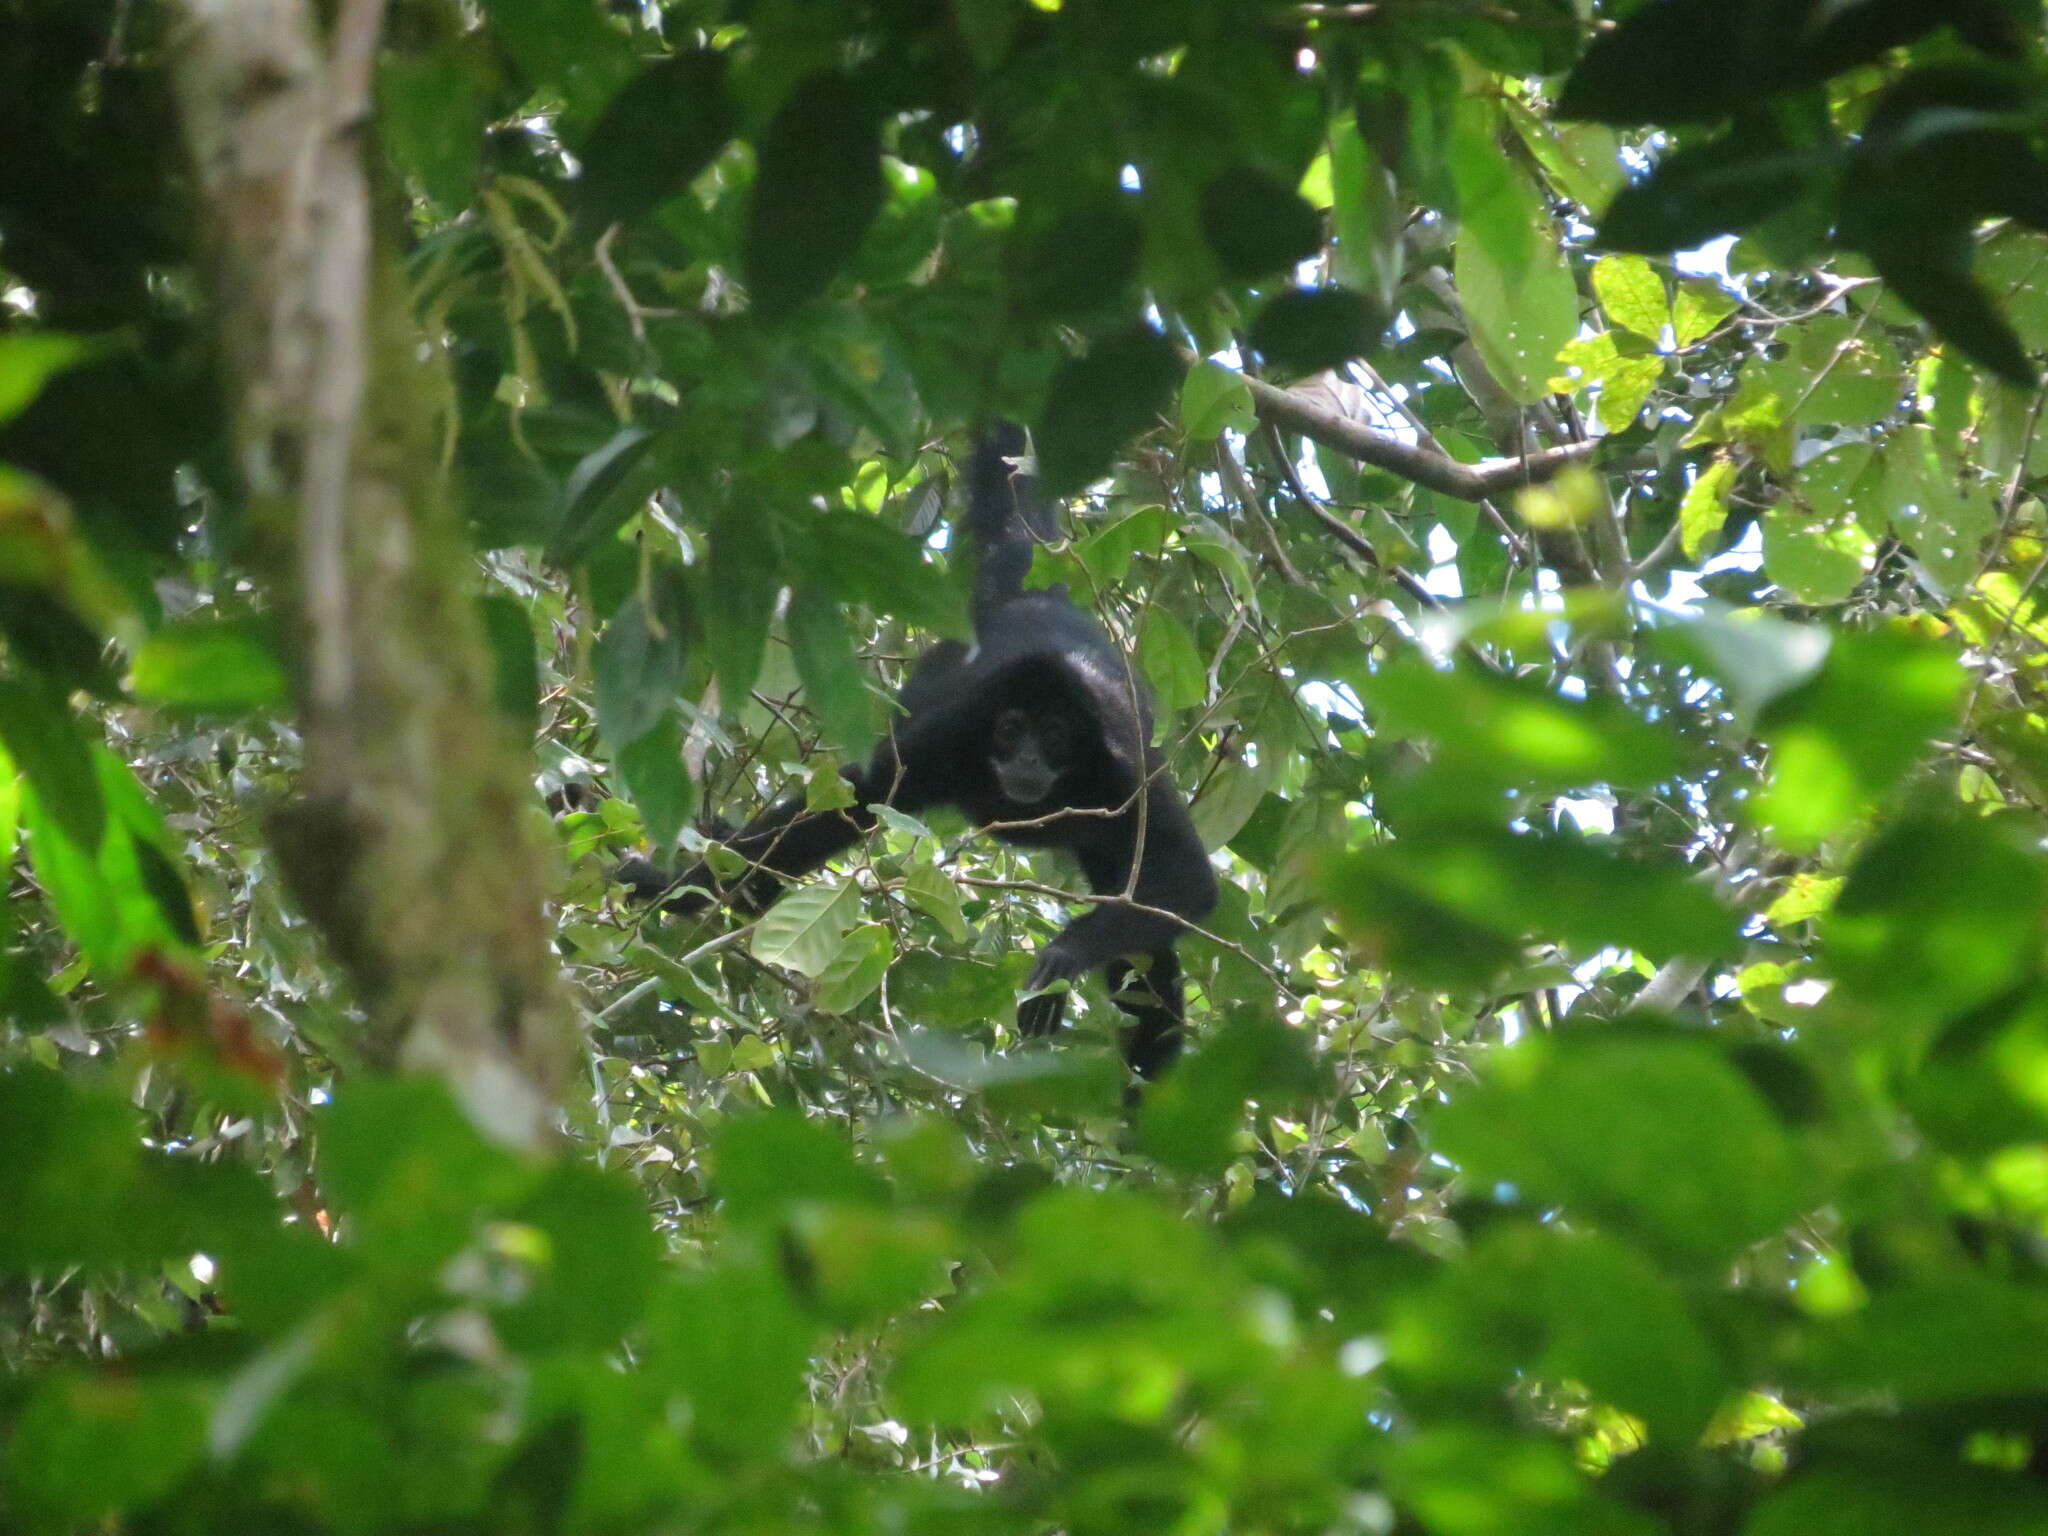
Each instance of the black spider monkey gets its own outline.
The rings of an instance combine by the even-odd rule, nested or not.
[[[948,803],[1007,843],[1073,852],[1094,894],[1129,898],[1098,903],[1069,923],[1037,957],[1016,1022],[1023,1036],[1047,1036],[1063,1021],[1066,984],[1101,966],[1117,1005],[1132,1020],[1121,1041],[1126,1064],[1147,1079],[1169,1066],[1182,1046],[1185,1003],[1175,945],[1185,924],[1206,917],[1218,899],[1216,879],[1183,801],[1152,747],[1150,699],[1107,635],[1059,589],[1024,589],[1034,544],[1057,537],[1054,510],[1020,462],[1028,451],[1022,428],[999,422],[976,441],[968,478],[968,518],[978,551],[973,647],[945,640],[921,656],[900,692],[900,714],[866,766],[843,769],[858,803],[842,810],[807,812],[802,795],[784,799],[724,842],[753,867],[726,883],[701,862],[671,880],[645,859],[626,860],[617,877],[641,900],[663,898],[666,911],[696,912],[716,896],[751,914],[767,909],[793,878],[813,871],[872,830],[877,802],[914,814]]]

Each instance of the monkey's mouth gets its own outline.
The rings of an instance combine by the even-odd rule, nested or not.
[[[1050,795],[1058,780],[1057,771],[1044,766],[1009,764],[996,764],[995,769],[999,784],[1006,799],[1021,805],[1034,805],[1044,800]]]

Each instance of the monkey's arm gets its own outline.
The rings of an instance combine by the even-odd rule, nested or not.
[[[722,842],[750,866],[731,880],[720,879],[706,861],[698,861],[675,876],[665,873],[649,859],[636,855],[623,860],[614,875],[638,902],[660,901],[664,912],[695,914],[716,900],[727,902],[748,915],[759,915],[779,897],[788,881],[814,871],[857,842],[876,821],[864,803],[832,811],[809,811],[802,795],[779,801]]]
[[[1119,1005],[1138,1020],[1141,1033],[1166,1034],[1169,1025],[1153,1016],[1168,1009],[1174,1044],[1157,1064],[1162,1067],[1177,1046],[1180,1011],[1179,973],[1172,949],[1185,927],[1176,918],[1197,922],[1213,909],[1218,895],[1215,876],[1187,811],[1176,790],[1155,772],[1146,795],[1142,848],[1138,847],[1138,821],[1134,815],[1109,824],[1101,838],[1077,850],[1092,891],[1097,895],[1121,894],[1129,882],[1132,857],[1139,859],[1131,903],[1100,903],[1075,919],[1040,952],[1026,987],[1034,992],[1136,954],[1151,956],[1158,984],[1151,999],[1135,1007],[1120,998]],[[1065,993],[1052,992],[1026,999],[1019,1009],[1018,1028],[1026,1035],[1043,1035],[1057,1028],[1064,1014]],[[1118,982],[1120,993],[1132,990]]]
[[[662,900],[663,911],[694,914],[718,899],[752,916],[766,910],[781,894],[787,882],[813,872],[866,836],[877,820],[869,805],[883,801],[915,815],[945,796],[945,774],[937,759],[947,754],[947,741],[959,733],[951,714],[899,721],[865,767],[842,769],[856,799],[852,806],[829,811],[811,811],[801,795],[785,797],[722,842],[750,865],[744,873],[724,881],[702,860],[672,877],[642,856],[623,860],[615,875],[639,902]]]

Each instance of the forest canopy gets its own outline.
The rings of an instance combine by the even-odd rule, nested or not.
[[[860,0],[0,0],[0,1533],[1304,1532],[1737,1536],[2048,1532],[2048,461],[2048,57],[2041,0]],[[1221,895],[1174,917],[1188,1048],[1151,1082],[1126,1071],[1112,987],[1082,976],[1051,1039],[1019,1034],[1037,951],[1108,894],[1065,861],[862,793],[919,655],[976,637],[966,486],[974,443],[1015,421],[1059,525],[1022,581],[1064,592],[1143,682],[1160,780],[1176,788]],[[622,859],[738,878],[737,830],[772,805],[862,822],[849,849],[761,910],[666,911],[628,898]]]

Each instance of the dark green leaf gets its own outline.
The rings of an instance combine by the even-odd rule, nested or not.
[[[181,871],[175,862],[153,842],[138,837],[131,839],[139,879],[171,933],[185,945],[196,947],[202,942],[195,911]]]
[[[1753,0],[1650,0],[1610,31],[1597,34],[1566,81],[1558,103],[1557,116],[1624,126],[1713,121],[1750,105],[1758,84],[1739,47]]]
[[[727,508],[718,513],[712,525],[707,577],[703,594],[707,649],[728,711],[737,710],[747,699],[758,675],[779,586],[779,559],[773,526],[757,509]]]
[[[814,580],[827,586],[846,602],[863,604],[917,626],[958,637],[969,634],[967,615],[958,589],[924,558],[922,543],[862,513],[836,512],[819,516],[808,524],[809,537],[793,549]]]
[[[538,652],[527,608],[510,594],[488,594],[479,599],[479,613],[491,660],[492,694],[497,707],[527,739],[538,731],[540,678]]]
[[[452,213],[466,208],[474,195],[488,118],[471,73],[455,55],[387,51],[382,54],[378,71],[379,135],[402,170],[416,176],[428,195]]]
[[[633,220],[665,198],[687,187],[735,133],[735,118],[725,87],[725,55],[707,50],[691,50],[653,63],[625,86],[610,103],[582,146],[581,202],[598,225]]]
[[[85,338],[50,332],[24,332],[0,337],[0,423],[15,415],[36,398],[48,377],[100,354],[104,346]]]
[[[791,647],[798,674],[804,683],[806,703],[821,722],[826,742],[847,756],[863,756],[872,745],[876,734],[874,701],[867,688],[842,609],[831,592],[807,585],[794,591],[787,618]]]
[[[804,1398],[804,1380],[817,1330],[792,1304],[783,1274],[771,1262],[729,1258],[710,1270],[669,1281],[650,1308],[648,1374],[681,1390],[692,1406],[691,1431],[724,1466],[777,1465]]]
[[[1819,189],[1829,164],[1821,151],[1786,147],[1742,133],[1679,150],[1658,162],[1647,176],[1624,187],[1613,199],[1599,223],[1595,242],[1608,249],[1658,254],[1693,248],[1718,236],[1747,229]]]
[[[609,25],[600,8],[583,0],[489,0],[484,9],[494,39],[501,43],[533,92],[558,94],[569,102],[572,118],[587,118],[612,97],[634,70],[633,50],[625,34]]]
[[[1323,225],[1319,213],[1285,182],[1257,168],[1240,166],[1212,178],[1201,191],[1200,218],[1202,232],[1226,277],[1236,280],[1252,280],[1277,272],[1286,272],[1320,252]]]
[[[401,1079],[364,1077],[352,1080],[318,1119],[321,1190],[350,1215],[359,1243],[393,1275],[426,1284],[447,1259],[473,1241],[476,1213],[528,1186],[532,1175],[510,1152],[484,1139],[437,1079],[418,1076]]]
[[[105,658],[103,640],[77,614],[46,591],[0,580],[0,631],[14,657],[65,693],[78,688],[102,698],[117,698],[120,688]]]
[[[877,107],[860,84],[840,74],[817,74],[800,83],[760,138],[756,181],[743,248],[743,265],[755,309],[769,319],[787,315],[820,293],[852,258],[884,198]]]
[[[681,727],[675,711],[668,710],[647,730],[614,753],[614,764],[623,788],[640,811],[649,841],[657,848],[671,848],[695,806],[697,791],[684,763]]]
[[[683,668],[685,608],[680,573],[664,565],[652,571],[648,591],[634,594],[615,614],[598,640],[594,655],[596,713],[600,733],[615,753],[643,736],[676,701]]]
[[[1253,321],[1249,337],[1252,347],[1273,367],[1299,376],[1337,367],[1374,350],[1385,327],[1385,316],[1376,313],[1360,294],[1333,286],[1314,289],[1295,289],[1281,293],[1267,303]]]
[[[1025,314],[1048,320],[1077,320],[1109,308],[1124,295],[1137,275],[1142,241],[1142,229],[1124,198],[1103,198],[1064,208],[1052,223],[1033,233],[1019,237],[1009,264],[1009,283],[1016,302]]]
[[[1047,494],[1056,498],[1071,494],[1105,471],[1118,451],[1133,436],[1150,427],[1169,402],[1184,368],[1174,345],[1156,332],[1141,325],[1098,339],[1084,357],[1066,360],[1054,376],[1046,406],[1032,436],[1039,453],[1041,478]]]
[[[9,1502],[58,1528],[91,1528],[111,1523],[116,1512],[149,1504],[164,1496],[205,1456],[209,1395],[201,1381],[175,1376],[137,1379],[125,1373],[96,1374],[74,1369],[45,1374],[12,1431],[6,1467]]]
[[[1503,775],[1512,782],[1566,788],[1598,785],[1647,785],[1669,777],[1680,765],[1679,747],[1672,735],[1611,701],[1566,698],[1531,680],[1511,678],[1469,667],[1440,670],[1411,654],[1375,672],[1363,694],[1380,731],[1396,738],[1419,736],[1432,738],[1474,771]]]
[[[1349,930],[1376,958],[1425,980],[1480,983],[1531,937],[1553,938],[1588,954],[1611,944],[1636,949],[1654,958],[1727,953],[1735,936],[1735,919],[1677,866],[1620,858],[1586,839],[1560,834],[1537,836],[1456,824],[1433,826],[1425,823],[1407,830],[1398,841],[1343,856],[1331,866],[1327,891]]]
[[[572,568],[641,509],[657,480],[648,456],[654,440],[646,428],[635,426],[621,428],[606,444],[582,458],[566,486],[567,509],[561,527],[547,553],[548,562],[562,569]]]
[[[1938,334],[1980,367],[2021,389],[2032,389],[2038,373],[2013,329],[1972,276],[1965,262],[1954,259],[1948,247],[1890,241],[1870,247],[1871,258],[1892,290],[1930,322]]]

